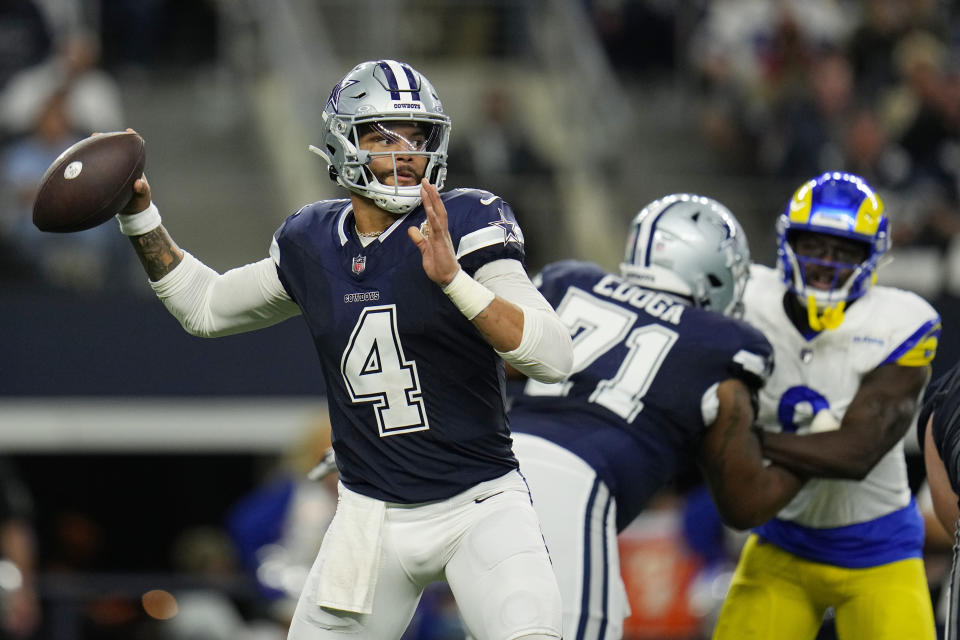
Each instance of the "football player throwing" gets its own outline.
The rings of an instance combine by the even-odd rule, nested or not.
[[[509,205],[494,194],[473,188],[442,193],[451,124],[430,81],[407,63],[381,59],[357,65],[333,89],[323,111],[323,129],[315,151],[324,159],[329,176],[347,190],[348,198],[311,203],[287,218],[274,235],[268,258],[220,275],[174,244],[162,226],[145,178],[135,184],[136,197],[120,218],[121,230],[130,236],[158,296],[192,335],[218,336],[261,328],[300,314],[306,320],[323,370],[340,482],[338,508],[299,600],[288,635],[291,640],[399,638],[409,623],[425,584],[446,579],[472,635],[480,639],[524,638],[534,640],[560,637],[560,596],[528,492],[512,450],[504,402],[504,361],[545,383],[564,379],[572,366],[571,340],[565,326],[531,283],[523,268],[524,238]]]

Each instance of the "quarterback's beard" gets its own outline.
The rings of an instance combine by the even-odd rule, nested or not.
[[[397,186],[406,187],[419,185],[424,175],[409,166],[399,166],[396,170],[396,174],[397,182],[394,182],[394,171],[392,168],[384,171],[373,173],[380,183],[385,186]],[[407,178],[402,182],[399,180],[403,178]]]

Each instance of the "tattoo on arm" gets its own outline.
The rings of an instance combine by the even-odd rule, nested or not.
[[[183,258],[183,252],[173,241],[163,226],[161,226],[143,235],[130,237],[131,242],[150,280],[155,282],[162,278],[179,265]]]

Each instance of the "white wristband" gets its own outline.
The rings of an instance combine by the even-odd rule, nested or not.
[[[155,203],[151,202],[148,208],[143,211],[133,214],[116,214],[121,233],[128,236],[138,236],[143,235],[155,229],[161,225],[161,217]]]
[[[454,304],[468,320],[472,320],[484,310],[496,297],[492,291],[469,276],[464,270],[460,269],[452,280],[443,288],[443,292],[449,297]]]

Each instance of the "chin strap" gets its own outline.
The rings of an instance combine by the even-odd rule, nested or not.
[[[807,298],[807,317],[810,328],[815,331],[819,332],[825,329],[832,330],[840,326],[844,317],[845,302],[842,301],[833,306],[828,307],[821,313],[817,313],[817,304],[815,299],[812,295]]]

